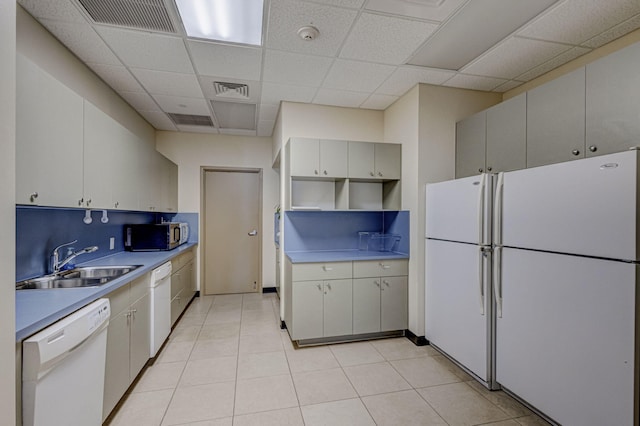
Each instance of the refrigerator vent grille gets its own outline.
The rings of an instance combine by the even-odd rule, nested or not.
[[[213,127],[213,123],[211,117],[207,116],[197,115],[182,114],[172,113],[167,113],[175,125],[189,125],[202,126]]]
[[[171,21],[170,17],[163,0],[77,0],[80,4],[92,18],[94,22],[101,24],[107,24],[131,28],[165,32],[176,33],[174,26]]]

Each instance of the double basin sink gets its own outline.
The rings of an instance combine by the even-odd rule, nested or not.
[[[16,283],[16,290],[35,289],[72,288],[94,287],[103,285],[136,269],[142,265],[128,265],[126,266],[106,266],[78,267],[74,269],[60,272],[42,277],[26,280]]]

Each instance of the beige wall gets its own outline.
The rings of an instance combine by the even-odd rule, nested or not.
[[[411,225],[411,257],[409,267],[409,329],[417,335],[424,335],[424,243],[425,203],[424,190],[426,183],[453,179],[455,170],[455,123],[465,117],[500,102],[501,98],[500,94],[419,84],[414,87],[384,112],[384,141],[403,144],[402,153],[402,209],[410,211]]]
[[[0,280],[3,284],[0,288],[0,363],[0,411],[2,415],[2,424],[15,425],[16,384],[15,365],[15,290],[12,283],[15,282],[15,89],[15,57],[16,45],[15,12],[16,4],[14,0],[0,0],[0,76],[0,146],[0,201],[0,217],[4,226],[0,230]]]
[[[17,52],[25,56],[45,71],[119,122],[133,133],[150,144],[154,144],[155,130],[147,122],[95,74],[56,39],[21,7],[17,6],[16,16],[17,34]]]
[[[278,204],[278,175],[272,168],[272,138],[265,138],[158,131],[156,137],[156,147],[158,151],[178,165],[179,174],[178,179],[179,211],[201,213],[201,167],[250,168],[259,168],[263,170],[262,241],[262,269],[261,274],[263,287],[273,287],[275,283],[275,249],[273,241],[273,222],[274,206]]]
[[[559,77],[597,60],[623,48],[640,41],[640,28],[603,46],[594,50],[591,52],[565,64],[547,73],[509,91],[503,94],[503,100],[506,100],[553,80]]]

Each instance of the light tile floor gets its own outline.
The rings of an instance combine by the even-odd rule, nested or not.
[[[190,425],[194,426],[283,425],[394,425],[491,425],[496,426],[547,425],[544,421],[503,392],[490,392],[429,346],[418,347],[405,338],[399,338],[294,349],[286,331],[280,330],[278,300],[275,294],[249,294],[241,295],[209,296],[195,299],[177,325],[155,363],[146,369],[111,420],[110,426],[147,426]]]

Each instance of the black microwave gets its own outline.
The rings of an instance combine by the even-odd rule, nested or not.
[[[124,246],[126,251],[153,251],[172,250],[181,244],[181,230],[180,223],[164,223],[162,224],[132,224],[124,226]]]

